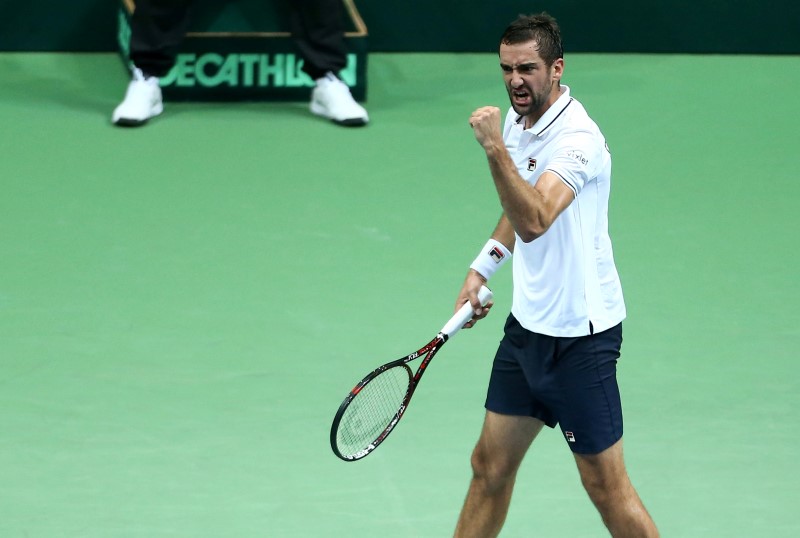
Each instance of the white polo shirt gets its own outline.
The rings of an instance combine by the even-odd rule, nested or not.
[[[615,265],[608,229],[608,208],[611,172],[611,158],[603,135],[580,103],[570,96],[569,88],[563,85],[563,94],[530,129],[524,129],[524,119],[510,109],[504,125],[504,142],[522,177],[533,185],[544,171],[554,171],[575,194],[575,199],[556,219],[546,233],[527,244],[517,236],[514,248],[513,267],[514,290],[512,312],[523,327],[531,331],[551,336],[574,337],[590,334],[590,322],[595,332],[601,332],[620,323],[626,315],[621,286]]]

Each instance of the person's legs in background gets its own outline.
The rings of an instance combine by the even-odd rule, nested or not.
[[[189,25],[191,0],[179,0],[157,1],[137,0],[131,19],[130,58],[133,65],[132,76],[123,101],[113,112],[112,123],[122,126],[136,126],[144,124],[147,120],[163,112],[163,105],[159,79],[167,74],[174,65],[178,48],[184,38]]]
[[[133,65],[132,77],[123,101],[113,112],[112,123],[122,126],[141,126],[164,110],[159,78],[168,74],[175,62],[178,50],[188,30],[192,0],[138,0],[131,18],[130,58]],[[338,78],[338,74],[347,64],[345,39],[344,6],[341,0],[291,0],[291,33],[304,61],[303,69],[315,82],[310,107],[313,113],[345,126],[362,126],[368,123],[368,115],[365,109],[355,101],[347,85]]]
[[[338,72],[346,66],[345,23],[345,12],[342,0],[291,0],[291,31],[296,44],[304,61],[303,69],[315,82],[310,107],[312,113],[326,118],[338,124],[348,126],[362,126],[368,123],[368,115],[365,109],[355,101],[347,85],[338,78]]]

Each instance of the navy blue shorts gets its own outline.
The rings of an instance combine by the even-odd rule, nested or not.
[[[578,454],[596,454],[616,443],[623,435],[623,421],[619,390],[616,378],[616,365],[622,342],[622,324],[602,332],[581,337],[552,337],[531,332],[523,328],[513,315],[509,315],[493,365],[485,407],[495,413],[518,416],[529,416],[539,419],[552,428],[559,424],[570,449]]]

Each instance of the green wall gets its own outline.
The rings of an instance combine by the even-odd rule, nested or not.
[[[768,2],[753,0],[674,0],[667,2],[647,2],[624,0],[609,3],[567,0],[549,2],[456,0],[356,0],[356,4],[369,29],[369,50],[376,52],[436,51],[477,52],[494,50],[498,36],[507,23],[518,14],[546,10],[558,18],[563,26],[567,52],[787,53],[800,54],[800,3],[793,0],[775,0]],[[31,0],[24,2],[2,0],[3,15],[0,19],[0,51],[115,51],[116,15],[117,3],[113,0],[73,0],[69,2],[54,2],[50,0]],[[258,0],[230,0],[247,12],[257,11]]]

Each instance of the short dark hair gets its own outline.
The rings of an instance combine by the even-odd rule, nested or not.
[[[535,40],[538,44],[538,53],[549,67],[556,60],[563,57],[563,48],[560,29],[555,19],[545,12],[533,15],[521,15],[507,27],[501,38],[501,44],[513,45]]]

